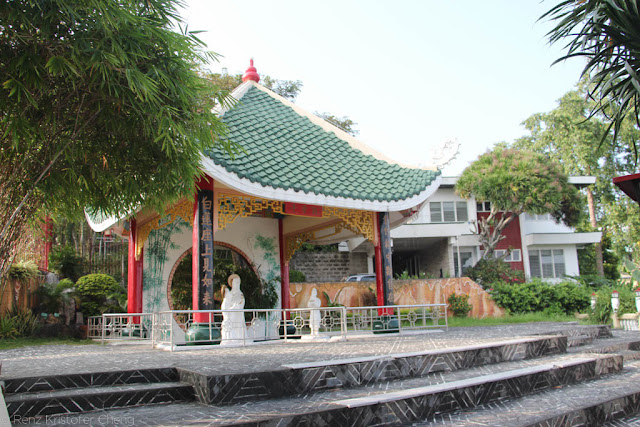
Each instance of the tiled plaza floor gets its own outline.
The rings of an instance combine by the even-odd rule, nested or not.
[[[0,351],[0,359],[2,363],[2,379],[34,376],[166,367],[181,367],[209,374],[224,374],[272,370],[288,364],[382,355],[478,344],[505,339],[560,331],[572,325],[565,323],[547,323],[543,323],[480,327],[451,328],[412,335],[374,335],[349,339],[341,342],[308,342],[292,341],[241,347],[223,347],[215,346],[205,350],[192,350],[171,352],[152,349],[150,345],[125,344],[121,345],[48,345]]]

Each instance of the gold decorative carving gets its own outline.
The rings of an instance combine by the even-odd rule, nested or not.
[[[141,254],[144,243],[152,230],[163,228],[165,226],[174,222],[179,216],[193,227],[193,201],[189,200],[185,200],[166,210],[165,215],[161,217],[159,216],[142,225],[137,229],[136,244],[136,259],[139,259]]]
[[[373,242],[375,239],[374,212],[348,209],[331,207],[323,207],[323,217],[327,218],[333,216],[339,218],[344,221],[348,229],[358,234],[362,235],[367,239]]]
[[[258,199],[250,196],[246,196],[225,194],[219,194],[218,199],[218,229],[224,229],[228,225],[234,222],[237,218],[250,216],[256,213],[270,209],[275,213],[284,214],[284,202],[264,199]]]

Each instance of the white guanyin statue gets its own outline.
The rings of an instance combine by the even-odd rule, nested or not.
[[[319,309],[321,306],[321,301],[317,295],[317,289],[313,287],[311,296],[308,301],[307,306],[312,309],[310,312],[310,318],[309,323],[311,331],[311,336],[316,336],[319,334],[319,330],[321,318],[321,313]]]
[[[223,300],[221,306],[223,317],[221,328],[222,344],[241,344],[246,342],[247,334],[245,320],[243,312],[225,312],[225,310],[240,310],[244,309],[245,303],[245,299],[240,287],[241,279],[237,274],[233,274],[228,277],[229,288],[223,285],[222,290],[222,294]]]

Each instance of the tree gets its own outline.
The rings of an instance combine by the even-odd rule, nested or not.
[[[612,119],[606,133],[613,127],[615,140],[626,117],[631,117],[638,123],[640,95],[640,9],[636,0],[592,0],[586,1],[564,0],[549,11],[540,19],[549,19],[556,22],[556,26],[547,34],[552,43],[566,40],[567,54],[555,61],[555,63],[574,57],[584,57],[588,60],[581,75],[590,77],[589,95],[597,101],[593,113],[601,113]],[[637,143],[633,140],[633,148],[637,156]]]
[[[302,88],[303,84],[300,80],[286,80],[274,79],[267,75],[261,78],[261,84],[275,93],[294,103]],[[224,94],[229,94],[242,83],[242,74],[231,75],[225,72],[221,73],[210,73],[206,75],[207,79],[222,90]]]
[[[545,154],[562,165],[568,175],[591,175],[596,177],[596,184],[585,188],[589,210],[589,223],[579,224],[582,231],[593,231],[599,228],[606,234],[611,234],[611,246],[619,258],[625,256],[640,238],[640,228],[636,226],[637,207],[627,205],[626,198],[612,182],[613,177],[635,172],[635,167],[632,157],[631,147],[640,134],[632,117],[627,117],[622,123],[618,137],[620,141],[629,141],[628,143],[614,144],[612,136],[607,134],[607,125],[600,115],[593,116],[588,119],[594,103],[587,95],[586,81],[583,81],[573,90],[565,94],[558,102],[558,106],[550,112],[535,114],[526,119],[523,124],[530,134],[515,140],[511,147],[519,149],[526,149]],[[602,251],[602,244],[596,244],[595,260],[598,274],[606,273],[607,258],[615,261],[616,257],[611,257]]]
[[[560,99],[558,107],[550,112],[534,114],[524,121],[524,126],[531,134],[515,141],[512,147],[544,153],[562,165],[565,173],[571,175],[598,175],[595,187],[598,194],[604,191],[611,191],[611,167],[614,163],[615,151],[610,139],[606,139],[603,144],[599,144],[606,132],[606,126],[602,121],[595,117],[591,120],[587,120],[590,108],[590,104],[584,96],[584,83],[579,91],[570,91]],[[596,211],[596,203],[592,186],[587,186],[586,191],[588,204],[589,222],[592,230],[596,230],[598,226]],[[597,243],[595,256],[598,274],[604,276],[602,247]]]
[[[214,54],[207,52],[195,33],[174,30],[182,22],[177,12],[180,1],[164,0],[145,1],[125,0],[114,2],[95,0],[14,0],[0,5],[0,142],[0,279],[10,263],[14,241],[41,210],[78,218],[86,205],[104,214],[125,214],[141,204],[162,210],[166,203],[193,192],[195,176],[199,174],[200,153],[219,143],[231,153],[238,147],[225,139],[225,127],[212,111],[214,105],[225,102],[221,93],[198,73],[198,67],[216,58]]]
[[[501,233],[514,219],[524,212],[535,214],[544,214],[549,213],[558,221],[570,225],[576,224],[580,217],[582,204],[578,190],[568,182],[568,178],[563,172],[561,166],[544,155],[529,151],[509,149],[499,144],[493,151],[485,153],[463,171],[455,187],[457,194],[466,199],[473,197],[479,201],[490,201],[491,207],[489,215],[477,223],[476,232],[484,249],[483,258],[491,257],[498,243],[505,238]]]
[[[359,131],[355,127],[357,124],[347,116],[339,117],[333,115],[329,113],[324,112],[324,113],[315,112],[315,115],[323,119],[354,137],[358,135]]]

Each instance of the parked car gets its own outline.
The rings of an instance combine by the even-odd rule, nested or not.
[[[351,282],[370,281],[376,281],[376,274],[362,273],[361,274],[357,274],[348,276],[343,279],[344,282]]]

